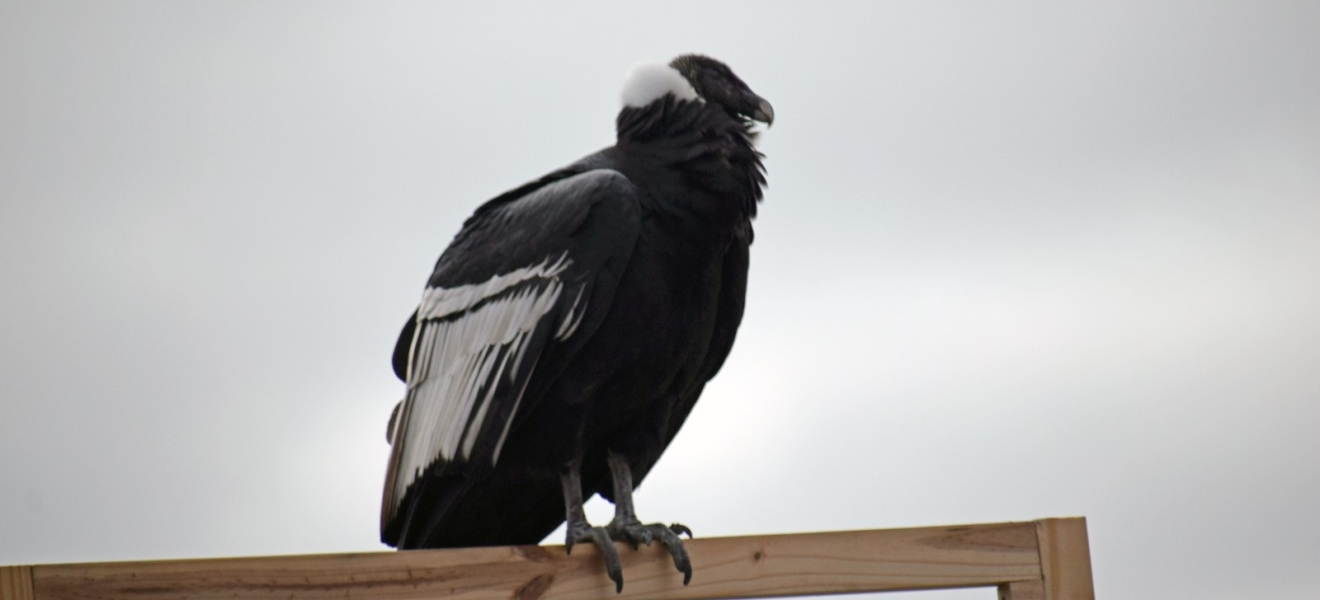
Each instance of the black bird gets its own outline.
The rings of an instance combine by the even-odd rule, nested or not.
[[[381,519],[382,541],[399,549],[536,544],[567,519],[567,546],[592,541],[603,551],[610,577],[621,591],[622,573],[613,540],[636,545],[662,541],[687,583],[693,570],[678,534],[692,534],[684,525],[642,524],[635,515],[631,495],[670,442],[731,349],[743,313],[752,225],[765,180],[752,121],[773,122],[772,105],[754,93],[722,62],[700,55],[683,55],[666,65],[640,65],[625,83],[615,145],[490,200],[476,209],[438,260],[419,305],[402,330],[393,357],[394,372],[407,383],[406,395],[391,417],[388,436],[393,446],[386,478]],[[598,492],[617,506],[609,525],[595,528],[584,519],[583,500]]]

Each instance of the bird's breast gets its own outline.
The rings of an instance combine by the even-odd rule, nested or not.
[[[607,414],[613,407],[623,411],[637,410],[651,403],[673,395],[675,390],[686,388],[694,377],[710,343],[718,314],[718,300],[723,278],[723,254],[728,244],[687,243],[662,236],[639,240],[608,317],[600,330],[608,332],[596,350],[614,366],[612,375],[602,389],[596,402]]]

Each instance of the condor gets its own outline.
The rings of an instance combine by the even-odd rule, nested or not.
[[[618,591],[624,582],[614,542],[665,545],[687,584],[693,570],[679,535],[692,533],[683,525],[643,524],[634,513],[631,493],[653,467],[730,351],[743,313],[753,220],[765,181],[752,122],[772,123],[773,108],[721,62],[701,55],[683,55],[669,63],[636,67],[624,85],[615,145],[494,198],[476,209],[438,260],[417,308],[404,326],[393,354],[394,371],[406,384],[406,394],[391,418],[388,434],[392,447],[386,478],[381,519],[382,541],[402,549],[537,543],[567,519],[567,546],[587,541],[600,547]],[[582,502],[596,492],[615,503],[615,518],[603,527],[587,523]]]

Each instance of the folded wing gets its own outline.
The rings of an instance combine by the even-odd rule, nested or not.
[[[399,510],[409,501],[409,491],[421,477],[461,471],[478,472],[493,468],[520,412],[530,410],[540,398],[525,397],[541,360],[551,353],[571,352],[580,338],[591,335],[608,306],[617,276],[630,255],[638,226],[636,197],[632,184],[617,171],[598,169],[581,172],[562,171],[484,204],[466,224],[438,262],[414,316],[404,328],[395,357],[407,356],[403,374],[407,383],[407,394],[391,421],[389,437],[393,445],[382,509],[382,531],[387,543],[400,528],[395,519],[416,512]]]

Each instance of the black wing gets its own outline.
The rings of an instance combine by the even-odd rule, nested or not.
[[[459,471],[486,471],[494,466],[517,413],[530,410],[538,398],[523,398],[526,386],[542,357],[590,336],[608,306],[601,306],[609,297],[636,240],[639,220],[635,187],[618,171],[597,169],[578,173],[560,172],[486,203],[470,218],[439,260],[414,317],[404,328],[396,358],[407,348],[406,370],[407,394],[393,418],[389,437],[393,445],[382,507],[382,533],[388,543],[400,527],[394,521],[412,486],[423,474],[438,475]]]

